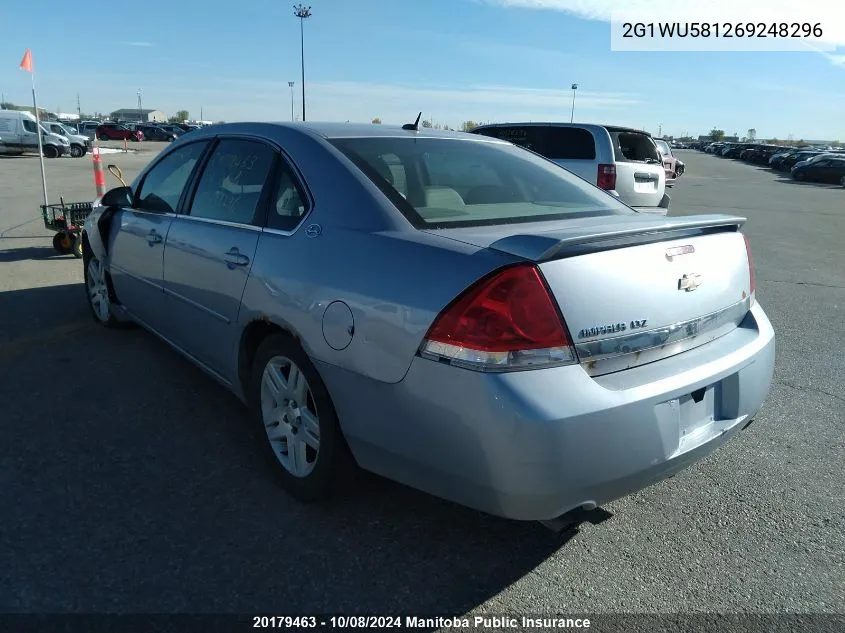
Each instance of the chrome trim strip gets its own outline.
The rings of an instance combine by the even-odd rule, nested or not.
[[[629,368],[671,356],[710,342],[735,329],[751,309],[751,298],[749,297],[726,308],[703,316],[655,329],[629,333],[621,336],[576,343],[575,347],[579,360],[590,375],[595,376]]]
[[[278,229],[264,227],[261,231],[266,234],[285,236],[288,237],[294,234],[298,228],[303,224],[301,222],[295,229],[289,231]]]
[[[254,225],[236,222],[199,217],[186,214],[180,214],[176,217],[180,219],[190,220],[196,222],[233,228],[243,229],[256,232],[261,232],[262,228]]]

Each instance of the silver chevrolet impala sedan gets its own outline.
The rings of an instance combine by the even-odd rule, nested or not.
[[[300,500],[314,500],[332,492],[348,468],[359,467],[487,513],[522,520],[558,521],[658,482],[706,455],[750,423],[769,393],[775,353],[774,330],[755,296],[755,276],[741,216],[658,217],[640,214],[546,159],[502,140],[468,134],[381,125],[237,123],[209,127],[180,138],[153,160],[130,186],[110,190],[95,206],[85,225],[83,262],[87,296],[94,319],[104,327],[140,323],[245,401],[285,490]]]

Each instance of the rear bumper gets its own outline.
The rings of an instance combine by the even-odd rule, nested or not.
[[[636,211],[640,213],[645,213],[655,215],[667,215],[669,210],[671,198],[668,194],[664,193],[660,203],[657,207],[631,207]]]
[[[584,504],[604,504],[666,478],[715,450],[752,420],[768,394],[774,369],[775,335],[762,308],[755,306],[737,330],[697,349],[627,371],[591,378],[580,365],[500,374],[473,372],[416,357],[402,383],[384,384],[322,363],[317,363],[335,403],[349,445],[361,467],[449,500],[492,514],[519,520],[550,520]],[[699,404],[689,395],[703,389]]]

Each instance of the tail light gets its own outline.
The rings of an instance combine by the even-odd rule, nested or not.
[[[616,177],[617,177],[615,164],[598,164],[598,171],[597,186],[602,189],[607,190],[614,190],[616,187]]]
[[[480,371],[505,371],[536,368],[576,363],[576,357],[567,328],[545,283],[534,265],[517,265],[500,271],[481,280],[466,290],[441,312],[428,331],[420,351],[422,356],[465,368]]]
[[[743,235],[746,249],[749,272],[751,305],[753,305],[756,299],[756,278],[753,261],[749,239],[747,235]]]

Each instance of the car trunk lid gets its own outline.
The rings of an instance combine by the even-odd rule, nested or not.
[[[507,226],[437,230],[432,233],[537,262],[568,326],[580,361],[590,375],[600,375],[659,360],[712,341],[738,327],[753,302],[749,264],[743,236],[739,231],[746,219],[734,216],[706,215],[680,218],[656,218],[616,216],[534,224],[521,227]]]

